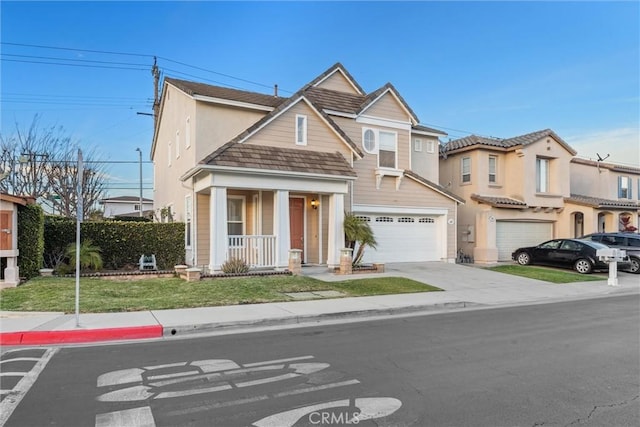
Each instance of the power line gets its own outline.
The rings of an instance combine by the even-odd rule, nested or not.
[[[105,64],[118,65],[139,66],[148,67],[148,64],[132,63],[123,62],[107,61],[103,61],[80,59],[70,58],[50,57],[42,56],[26,55],[12,54],[2,53],[0,56],[16,57],[21,58],[39,59],[50,60],[56,60],[78,62],[96,63]]]
[[[42,48],[49,49],[62,50],[84,52],[97,53],[117,55],[133,56],[142,57],[146,57],[153,58],[155,55],[141,54],[109,51],[97,50],[84,49],[63,47],[58,47],[42,45],[26,44],[22,43],[0,42],[0,44],[6,45],[28,47]]]
[[[75,67],[93,68],[110,69],[130,70],[139,71],[148,71],[148,68],[119,67],[115,66],[94,65],[74,64],[62,63],[39,61],[16,60],[10,59],[0,58],[0,61],[7,62],[27,63],[49,65],[55,65]]]

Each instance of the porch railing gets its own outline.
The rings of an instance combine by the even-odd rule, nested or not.
[[[239,235],[237,236],[229,236],[229,258],[236,258],[243,259],[250,266],[254,268],[269,267],[276,267],[276,237],[271,235]]]

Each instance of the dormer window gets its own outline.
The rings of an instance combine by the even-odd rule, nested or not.
[[[363,148],[367,153],[374,154],[377,152],[376,135],[373,129],[365,129],[363,133]]]
[[[307,116],[303,115],[296,115],[296,145],[307,145]]]

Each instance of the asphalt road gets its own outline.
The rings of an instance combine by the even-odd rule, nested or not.
[[[640,426],[640,298],[636,295],[551,304],[437,314],[349,324],[171,341],[57,349],[8,419],[5,426],[266,426],[341,425],[388,426]],[[19,362],[28,370],[47,349],[42,349]],[[10,363],[5,361],[22,353],[3,353],[3,372]]]

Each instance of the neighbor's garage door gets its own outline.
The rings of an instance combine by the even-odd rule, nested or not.
[[[369,247],[365,249],[365,255],[363,259],[364,263],[379,262],[384,263],[397,262],[439,261],[442,242],[438,241],[437,224],[436,217],[428,216],[406,215],[369,214],[359,216],[370,225],[378,245],[375,250]]]
[[[546,222],[524,222],[502,221],[497,221],[496,226],[496,242],[498,250],[498,260],[502,261],[511,260],[511,255],[514,250],[521,247],[534,246],[553,238],[553,224]]]

